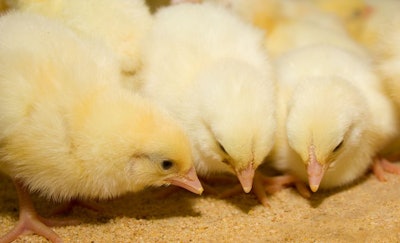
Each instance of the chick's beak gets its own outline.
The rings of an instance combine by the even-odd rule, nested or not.
[[[367,18],[371,16],[373,14],[374,10],[374,9],[373,7],[368,5],[369,6],[366,6],[363,13],[363,17]]]
[[[318,190],[320,183],[324,175],[326,168],[326,166],[319,163],[316,157],[315,153],[315,149],[314,145],[311,145],[309,149],[309,161],[307,166],[307,170],[309,183],[310,188],[314,193]]]
[[[190,191],[196,194],[197,194],[201,195],[204,189],[203,188],[198,178],[195,170],[192,166],[187,173],[183,176],[178,176],[167,179],[166,181],[172,184],[173,185],[181,187]]]
[[[240,171],[236,171],[237,176],[240,182],[245,193],[249,193],[251,191],[252,187],[255,170],[253,166],[253,163],[250,163],[248,167]]]

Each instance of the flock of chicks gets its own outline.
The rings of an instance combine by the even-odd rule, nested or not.
[[[54,242],[61,242],[61,238],[48,227],[58,223],[38,216],[29,197],[31,191],[55,201],[68,201],[112,198],[128,192],[139,191],[149,186],[176,185],[198,194],[204,190],[197,177],[230,173],[236,174],[245,193],[253,190],[263,205],[268,205],[266,192],[276,191],[292,182],[305,198],[320,188],[329,189],[353,183],[371,168],[380,180],[384,180],[384,171],[400,174],[400,168],[385,159],[398,157],[400,90],[400,19],[394,18],[400,7],[398,0],[353,0],[349,1],[311,0],[232,0],[176,1],[152,14],[143,0],[13,0],[0,3],[10,9],[0,16],[0,170],[11,177],[16,187],[20,203],[20,221],[0,242],[10,242],[27,232],[39,234]],[[255,170],[263,163],[268,163],[287,175],[270,178]],[[152,8],[158,2],[149,0]]]

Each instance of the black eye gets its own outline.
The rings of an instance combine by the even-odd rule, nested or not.
[[[363,9],[356,9],[353,13],[352,11],[352,16],[353,18],[357,18],[361,17],[364,13]]]
[[[227,152],[221,143],[218,142],[218,147],[219,145],[220,150],[227,154]]]
[[[174,163],[172,161],[168,160],[164,160],[163,162],[162,160],[162,167],[164,170],[168,170],[172,167]]]
[[[343,141],[342,141],[334,148],[333,152],[337,152],[341,147],[343,143]]]

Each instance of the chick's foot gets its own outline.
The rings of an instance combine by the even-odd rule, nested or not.
[[[282,190],[282,189],[287,188],[293,185],[295,186],[297,190],[303,197],[308,198],[312,195],[306,184],[298,179],[294,176],[290,175],[274,176],[272,177],[264,175],[257,171],[254,176],[252,193],[256,196],[259,202],[265,207],[270,207],[267,194],[271,195]],[[238,194],[242,192],[243,190],[241,185],[238,185],[226,191],[220,195],[220,198],[225,198],[233,196]]]
[[[252,193],[256,196],[260,203],[265,207],[270,207],[268,200],[267,194],[273,194],[282,190],[282,189],[287,188],[293,185],[295,186],[297,190],[303,197],[308,198],[312,195],[306,184],[295,177],[291,175],[286,175],[269,177],[264,175],[259,172],[256,172],[254,177]],[[224,198],[236,195],[242,192],[242,188],[241,185],[238,185],[233,188],[227,191],[220,195],[221,198]]]
[[[376,157],[378,158],[375,158],[372,166],[372,171],[379,181],[386,181],[385,172],[400,175],[400,168],[399,166],[394,164],[388,160],[384,158],[380,157]]]
[[[37,214],[30,197],[28,191],[24,188],[22,184],[17,181],[14,181],[18,196],[19,200],[19,220],[16,226],[9,232],[5,235],[0,238],[0,243],[4,243],[11,242],[15,240],[20,236],[25,235],[30,233],[34,233],[42,236],[48,239],[49,241],[58,243],[63,241],[53,230],[48,227],[53,226],[61,226],[78,224],[78,222],[74,220],[57,220],[47,219],[43,218]]]

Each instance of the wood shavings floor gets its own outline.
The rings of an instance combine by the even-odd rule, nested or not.
[[[368,176],[360,183],[344,190],[328,193],[317,193],[309,200],[302,198],[292,189],[286,189],[270,197],[271,208],[265,208],[260,205],[253,195],[242,194],[228,199],[221,199],[211,196],[198,196],[182,190],[164,199],[154,199],[154,193],[161,189],[150,189],[140,193],[127,195],[101,204],[106,212],[100,213],[77,207],[67,216],[60,217],[82,220],[82,224],[76,226],[58,227],[53,229],[67,242],[400,242],[400,176],[387,175],[388,182],[378,182],[374,176]],[[0,175],[0,235],[6,234],[17,221],[18,211],[16,194],[12,183],[6,176]],[[46,216],[54,205],[43,199],[35,197],[35,204],[40,214]],[[28,234],[15,242],[48,242],[42,237]],[[223,186],[217,189],[224,190]]]

